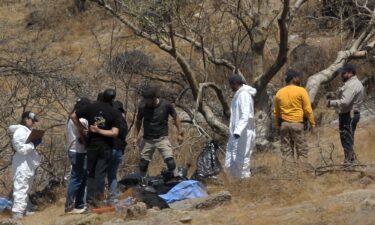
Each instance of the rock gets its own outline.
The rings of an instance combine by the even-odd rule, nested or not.
[[[373,199],[367,198],[369,199],[365,199],[361,204],[361,209],[364,210],[370,211],[371,210],[375,210],[375,200]]]
[[[203,201],[197,204],[196,204],[195,208],[198,209],[205,209],[212,208],[218,205],[220,205],[231,200],[231,196],[230,192],[226,191],[223,191],[211,196],[210,196]]]
[[[134,218],[148,214],[147,213],[147,208],[146,204],[142,202],[138,202],[138,203],[129,207],[126,212],[126,217],[133,218]]]
[[[0,220],[0,225],[23,225],[23,223],[21,221],[13,219],[2,219],[4,220]]]
[[[180,219],[180,222],[185,223],[189,223],[193,220],[192,219],[191,217],[184,217]]]
[[[221,191],[217,193],[209,196],[210,197],[205,198],[189,199],[181,201],[176,202],[169,205],[172,209],[180,210],[187,211],[185,210],[203,209],[207,209],[215,207],[231,200],[231,194],[227,191]]]
[[[359,180],[359,184],[364,188],[371,184],[373,181],[371,178],[367,177],[364,177]]]

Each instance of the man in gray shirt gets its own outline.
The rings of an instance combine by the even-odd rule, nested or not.
[[[344,164],[350,164],[355,163],[356,159],[356,155],[353,148],[354,140],[354,136],[357,124],[360,119],[360,112],[361,106],[363,102],[364,96],[364,88],[362,84],[358,79],[356,75],[356,71],[354,66],[350,64],[346,64],[337,71],[340,75],[344,84],[339,90],[339,98],[335,100],[328,100],[327,105],[329,107],[335,107],[339,112],[339,123],[340,137],[341,141],[344,151],[345,157]]]

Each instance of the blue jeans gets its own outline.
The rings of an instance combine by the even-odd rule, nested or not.
[[[108,182],[110,195],[113,194],[113,193],[117,187],[117,173],[119,166],[121,163],[123,159],[123,154],[121,150],[119,150],[113,149],[112,151],[111,160],[108,169]]]
[[[87,158],[86,153],[78,153],[69,151],[68,156],[72,167],[71,170],[71,174],[67,192],[66,200],[65,209],[68,210],[75,208],[83,208],[85,205],[85,200],[84,200],[86,184],[87,172]]]

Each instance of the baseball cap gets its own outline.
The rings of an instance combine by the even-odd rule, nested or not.
[[[113,103],[113,107],[118,110],[122,112],[123,114],[125,112],[122,102],[118,101],[114,101]]]
[[[22,119],[26,118],[31,119],[32,119],[33,122],[37,122],[39,121],[37,117],[36,118],[36,114],[30,111],[25,111],[22,115]]]
[[[351,73],[356,74],[356,70],[354,65],[350,64],[346,64],[344,65],[337,70],[337,71],[339,74],[349,72],[353,72]]]
[[[285,75],[285,78],[284,79],[286,83],[288,83],[294,78],[300,76],[302,76],[302,73],[299,72],[294,70],[288,70]]]
[[[89,102],[91,102],[89,98],[85,97],[79,97],[76,102],[76,104],[86,105],[91,103]]]
[[[76,103],[74,107],[75,110],[78,110],[83,107],[90,104],[91,102],[89,98],[85,97],[79,97],[76,102]]]

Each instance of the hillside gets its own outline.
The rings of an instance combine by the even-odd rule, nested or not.
[[[228,190],[232,195],[231,201],[210,209],[199,210],[149,209],[147,215],[125,220],[124,215],[117,213],[70,215],[64,214],[65,192],[64,179],[69,169],[65,140],[65,122],[77,97],[86,96],[95,99],[98,93],[108,87],[115,87],[118,92],[117,98],[123,102],[126,108],[128,125],[133,126],[141,90],[149,83],[158,83],[161,87],[163,96],[175,104],[179,104],[178,113],[188,122],[183,125],[186,136],[185,145],[177,146],[174,127],[170,127],[172,144],[175,148],[177,163],[182,166],[192,164],[189,174],[193,173],[196,158],[208,138],[190,122],[189,114],[195,106],[193,94],[189,92],[189,83],[175,59],[154,44],[134,34],[131,30],[95,4],[88,1],[86,10],[80,13],[71,0],[57,0],[52,2],[47,0],[0,0],[0,28],[3,32],[0,38],[0,63],[5,59],[10,60],[14,68],[0,67],[1,102],[0,113],[0,196],[8,196],[11,191],[11,174],[10,167],[12,152],[6,132],[8,126],[18,122],[19,113],[30,108],[37,111],[42,121],[39,126],[44,128],[54,126],[47,131],[45,141],[40,147],[43,157],[43,164],[38,170],[34,191],[39,191],[51,180],[56,180],[60,184],[54,192],[56,201],[42,199],[41,210],[21,221],[24,225],[61,225],[182,224],[181,218],[192,218],[190,224],[204,225],[209,224],[298,225],[375,225],[375,112],[373,98],[375,91],[373,77],[375,70],[374,62],[369,58],[351,60],[358,68],[359,79],[369,78],[366,103],[355,137],[355,150],[358,156],[358,165],[347,167],[342,166],[344,156],[340,142],[337,115],[334,110],[325,108],[324,96],[314,110],[318,124],[317,135],[306,134],[309,142],[309,159],[307,165],[282,165],[278,142],[272,132],[274,142],[253,154],[252,165],[253,177],[240,182],[227,181],[223,173],[218,177],[224,181],[224,185],[209,185],[210,195],[220,190]],[[316,13],[315,8],[319,1],[310,1],[294,19],[304,21],[290,27],[288,47],[288,60],[270,81],[274,90],[281,88],[285,70],[290,67],[304,71],[304,84],[309,76],[323,70],[335,61],[338,51],[351,43],[352,34],[350,30],[341,31],[334,25],[319,23],[312,25],[307,19]],[[188,43],[182,41],[177,43],[196,74],[199,81],[211,81],[218,84],[227,102],[231,100],[231,92],[226,82],[229,71],[211,64],[207,66],[200,60],[201,52]],[[217,47],[227,60],[241,61],[240,68],[250,80],[254,79],[249,54],[239,48],[237,58],[228,50],[233,47],[223,39],[222,46]],[[277,25],[273,25],[266,43],[264,65],[268,66],[277,58],[279,41]],[[120,176],[136,170],[140,152],[129,144],[126,150],[124,163],[119,170]],[[213,91],[204,95],[203,99],[223,124],[227,124],[220,104]],[[211,129],[203,114],[197,114],[197,121],[210,136],[219,140],[221,149],[225,151],[226,137]],[[233,32],[231,20],[216,23],[221,18],[212,16],[212,28],[207,33],[222,29],[224,35]],[[327,92],[336,90],[342,84],[340,78],[335,78],[328,84],[324,84],[317,96],[321,97]],[[163,165],[161,156],[157,153],[150,167],[152,176],[158,174]],[[12,224],[4,222],[10,215],[6,213],[0,213],[0,224]],[[194,10],[197,5],[187,3],[185,11]],[[213,36],[207,39],[221,43],[220,37]],[[275,10],[279,8],[279,1],[271,1]],[[131,129],[127,143],[131,143],[132,133]],[[245,43],[243,49],[251,44]],[[194,14],[193,19],[201,16]],[[220,152],[221,162],[224,155]]]

